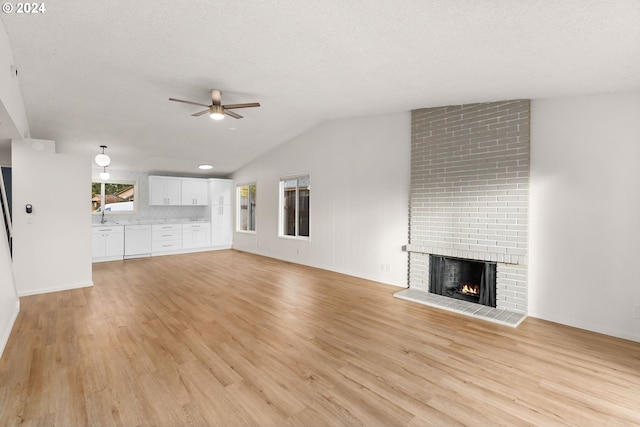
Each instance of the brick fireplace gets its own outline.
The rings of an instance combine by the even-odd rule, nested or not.
[[[490,261],[496,263],[496,307],[490,311],[473,307],[454,311],[474,313],[480,317],[506,319],[512,318],[521,320],[527,312],[527,275],[530,121],[530,104],[528,100],[507,101],[421,109],[412,111],[411,130],[411,174],[409,251],[409,290],[409,299],[419,300],[416,295],[429,292],[429,256],[436,255],[476,261]],[[450,303],[431,298],[430,305],[449,307]]]

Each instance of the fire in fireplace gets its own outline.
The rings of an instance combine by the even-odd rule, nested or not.
[[[433,255],[430,255],[429,292],[492,307],[496,307],[496,262],[485,262]]]
[[[463,294],[468,295],[479,296],[480,292],[480,286],[476,284],[470,284],[464,283],[461,288],[457,291]]]

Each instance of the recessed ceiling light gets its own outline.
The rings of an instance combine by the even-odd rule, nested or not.
[[[203,170],[209,170],[213,168],[213,165],[209,164],[200,164],[198,167]]]

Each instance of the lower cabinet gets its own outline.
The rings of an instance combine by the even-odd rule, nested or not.
[[[155,253],[180,251],[182,248],[182,224],[157,224],[152,226],[152,255]]]
[[[207,222],[144,225],[134,225],[96,226],[92,227],[92,262],[98,262],[120,260],[139,257],[142,255],[149,256],[149,226],[151,235],[151,256],[158,255],[165,255],[189,252],[195,252],[212,248],[212,232],[211,224]],[[125,239],[125,227],[128,227],[129,238]],[[144,235],[133,235],[134,231],[147,233]],[[132,237],[142,238],[143,242]]]
[[[211,231],[210,224],[206,223],[196,223],[192,224],[182,224],[182,249],[191,249],[207,247],[211,246]]]
[[[122,260],[124,255],[124,226],[101,226],[92,228],[92,258],[93,262],[109,261],[118,260]]]

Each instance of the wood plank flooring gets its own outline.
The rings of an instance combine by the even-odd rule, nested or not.
[[[50,426],[208,426],[472,426],[640,425],[640,344],[529,318],[517,330],[394,298],[395,287],[230,250],[95,264],[94,287],[20,298],[22,308],[0,364],[0,425]]]

